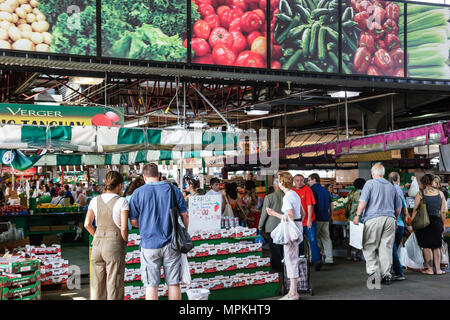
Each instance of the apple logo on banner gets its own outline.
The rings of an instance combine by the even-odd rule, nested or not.
[[[8,151],[4,153],[2,159],[3,164],[8,165],[9,165],[13,162],[14,158],[14,154],[10,151]]]
[[[104,114],[99,114],[95,115],[92,119],[92,124],[95,126],[105,126],[116,127],[121,126],[116,123],[120,121],[119,117],[116,113],[109,111]]]

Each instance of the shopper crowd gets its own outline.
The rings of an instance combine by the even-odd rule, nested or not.
[[[91,287],[93,299],[123,299],[123,285],[125,247],[129,228],[140,228],[141,240],[141,267],[142,281],[146,289],[146,299],[158,300],[158,286],[160,282],[160,268],[164,268],[165,279],[169,289],[169,299],[181,299],[180,283],[181,253],[171,247],[172,230],[171,211],[175,205],[181,214],[182,222],[187,229],[189,224],[188,209],[189,197],[205,194],[199,180],[192,177],[185,178],[187,192],[184,196],[174,183],[169,183],[158,171],[157,165],[149,164],[143,167],[143,175],[134,179],[125,189],[122,175],[111,170],[106,177],[104,191],[90,202],[84,227],[94,236],[91,264],[92,276]],[[299,255],[306,255],[317,272],[327,265],[334,265],[332,240],[330,234],[333,211],[333,200],[338,192],[334,187],[322,186],[320,176],[315,173],[306,178],[301,175],[292,176],[289,172],[278,172],[268,194],[263,198],[258,196],[253,174],[244,184],[244,193],[240,195],[236,182],[225,183],[223,190],[219,178],[210,179],[210,189],[205,195],[221,195],[222,216],[238,217],[240,225],[259,229],[269,245],[271,256],[271,266],[276,271],[285,272],[290,282],[289,292],[281,299],[288,300],[298,300],[297,284],[299,280]],[[347,232],[350,225],[364,223],[362,250],[356,250],[352,258],[352,249],[348,243],[347,260],[359,261],[364,258],[369,279],[379,278],[383,284],[389,284],[394,280],[405,280],[399,252],[406,228],[421,210],[421,203],[427,209],[430,222],[428,226],[419,230],[414,230],[425,259],[426,268],[422,273],[433,274],[443,274],[440,265],[440,256],[447,204],[445,195],[441,190],[440,180],[428,173],[420,179],[420,190],[415,197],[414,209],[410,217],[404,193],[400,186],[400,174],[392,171],[385,180],[385,169],[380,162],[371,167],[372,179],[367,181],[361,178],[356,179],[348,197],[347,218]],[[300,236],[294,241],[281,245],[274,242],[271,234],[283,220],[290,220],[294,222]],[[43,188],[44,192],[55,194],[54,201],[73,196],[79,202],[85,200],[83,187],[78,186],[74,193],[64,187],[51,184]]]

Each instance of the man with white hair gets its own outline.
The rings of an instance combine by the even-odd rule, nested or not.
[[[283,201],[284,193],[280,189],[278,183],[278,179],[274,179],[273,186],[275,191],[265,197],[261,213],[259,224],[259,229],[266,232],[269,246],[271,253],[271,265],[274,269],[279,271],[283,270],[281,262],[283,254],[283,245],[274,244],[270,234],[278,225],[282,221],[276,217],[268,215],[266,209],[271,208],[277,212],[281,212]]]
[[[395,238],[396,222],[402,208],[402,202],[400,197],[391,183],[384,179],[385,169],[381,163],[376,163],[371,170],[373,179],[366,182],[361,194],[356,215],[353,222],[357,226],[361,215],[364,211],[363,251],[366,262],[366,271],[370,275],[369,279],[373,279],[376,274],[382,278],[382,283],[389,285],[392,279],[390,272],[393,260],[393,247]]]

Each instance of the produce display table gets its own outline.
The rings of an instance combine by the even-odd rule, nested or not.
[[[238,228],[234,235],[231,230],[224,230],[208,233],[208,238],[203,235],[192,233],[194,248],[188,255],[188,260],[192,281],[189,286],[181,285],[182,299],[187,301],[186,289],[203,288],[210,289],[209,300],[243,299],[243,300],[269,298],[279,295],[279,281],[277,273],[270,273],[270,259],[262,257],[262,244],[253,242],[256,238],[256,229]],[[145,299],[145,290],[141,281],[139,244],[140,240],[139,230],[134,229],[129,232],[129,240],[127,248],[125,278],[125,300]],[[159,297],[163,300],[168,299],[163,271],[159,291]]]
[[[4,216],[0,217],[0,222],[5,222],[9,221],[16,226],[17,229],[23,229],[25,238],[32,235],[47,235],[67,233],[77,233],[77,225],[84,223],[86,212],[60,212],[58,213],[42,213],[30,215],[20,215]],[[83,241],[87,246],[88,242],[88,238],[85,234],[86,231],[83,231]]]

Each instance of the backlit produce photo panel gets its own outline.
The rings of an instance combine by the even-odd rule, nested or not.
[[[97,48],[96,33],[96,0],[2,0],[0,4],[0,49],[10,49],[14,50],[79,55],[95,56]]]
[[[400,2],[373,0],[344,0],[342,4],[342,72],[345,74],[359,74],[373,76],[404,77],[404,61],[403,8],[404,4]]]
[[[192,38],[191,42],[193,63],[226,66],[258,68],[266,68],[267,64],[267,33],[266,10],[267,4],[266,0],[192,0],[192,6],[195,11],[192,15]]]
[[[450,9],[446,7],[408,3],[407,6],[407,23],[406,27],[407,33],[407,49],[408,55],[407,68],[409,77],[414,78],[442,79],[443,80],[450,79],[449,54],[450,47],[448,41],[450,35],[449,30]]]
[[[272,38],[272,51],[271,55],[272,61],[271,65],[273,69],[316,72],[321,73],[339,73],[338,49],[339,33],[338,14],[339,0],[280,0],[276,8],[272,13],[272,22],[271,26]]]
[[[187,62],[187,50],[183,43],[186,39],[187,19],[187,0],[155,0],[143,1],[133,0],[129,1],[107,0],[101,0],[102,22],[101,26],[102,40],[102,56],[150,61],[173,62]]]

